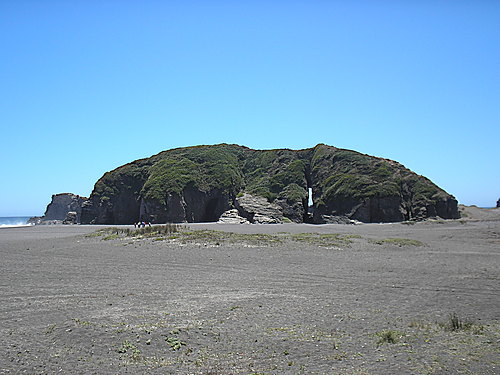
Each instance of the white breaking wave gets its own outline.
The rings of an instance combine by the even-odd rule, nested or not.
[[[0,229],[5,228],[9,228],[26,227],[30,227],[34,225],[32,224],[22,224],[14,225],[4,224],[0,224]]]
[[[14,227],[18,227],[29,226],[31,225],[27,223],[29,217],[0,217],[0,228]]]

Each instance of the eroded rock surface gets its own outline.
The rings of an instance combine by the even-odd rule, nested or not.
[[[250,224],[250,222],[245,218],[239,215],[239,213],[237,209],[231,209],[229,210],[224,212],[221,216],[218,221],[219,223],[232,224]]]
[[[63,224],[78,224],[78,216],[77,212],[73,211],[69,211],[71,212],[68,212],[64,220],[63,219]]]
[[[269,203],[265,198],[248,194],[244,194],[243,196],[236,198],[235,203],[236,208],[241,216],[245,218],[251,223],[266,224],[274,224],[283,222],[283,214],[280,207],[277,205]]]

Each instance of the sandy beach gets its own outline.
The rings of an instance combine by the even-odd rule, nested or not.
[[[0,229],[0,374],[366,374],[499,374],[500,308],[499,280],[500,272],[500,220],[486,220],[429,221],[414,224],[312,225],[300,224],[252,225],[193,224],[185,226],[184,231],[214,230],[238,234],[237,241],[211,240],[194,235],[184,242],[182,236],[142,238],[95,234],[102,226],[40,226]]]

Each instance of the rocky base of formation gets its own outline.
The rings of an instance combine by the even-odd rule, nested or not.
[[[65,224],[79,224],[79,222],[78,213],[75,211],[69,211],[66,215],[66,216],[62,223]]]
[[[70,224],[79,224],[81,220],[82,205],[89,199],[78,195],[70,193],[61,193],[53,195],[51,201],[47,207],[44,215],[40,217],[33,217],[28,220],[28,224],[41,225]]]
[[[250,224],[250,222],[244,217],[242,217],[237,209],[231,209],[229,210],[224,212],[221,216],[218,221],[218,223],[229,224]]]
[[[244,194],[243,196],[236,198],[234,204],[236,208],[227,211],[223,213],[218,222],[220,223],[239,224],[249,223],[256,224],[280,224],[292,220],[286,220],[286,216],[283,215],[283,209],[279,205],[269,203],[265,198],[248,194]],[[320,219],[323,224],[357,224],[361,222],[356,220],[352,220],[345,216],[322,215]],[[312,216],[309,216],[309,222],[314,223]]]

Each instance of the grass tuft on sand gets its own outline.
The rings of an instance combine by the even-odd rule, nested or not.
[[[398,331],[394,330],[385,330],[378,332],[375,334],[378,338],[377,345],[382,345],[386,343],[391,344],[395,344],[399,342],[400,340],[404,335],[404,334]]]
[[[484,331],[484,326],[474,323],[472,320],[460,317],[457,313],[451,313],[446,321],[437,323],[443,328],[448,331],[457,332],[461,331],[470,332],[474,334],[480,334]]]
[[[412,239],[402,238],[385,238],[387,239],[373,240],[372,241],[372,242],[378,245],[391,245],[399,247],[405,247],[412,246],[417,247],[424,246],[424,243],[420,241]]]

